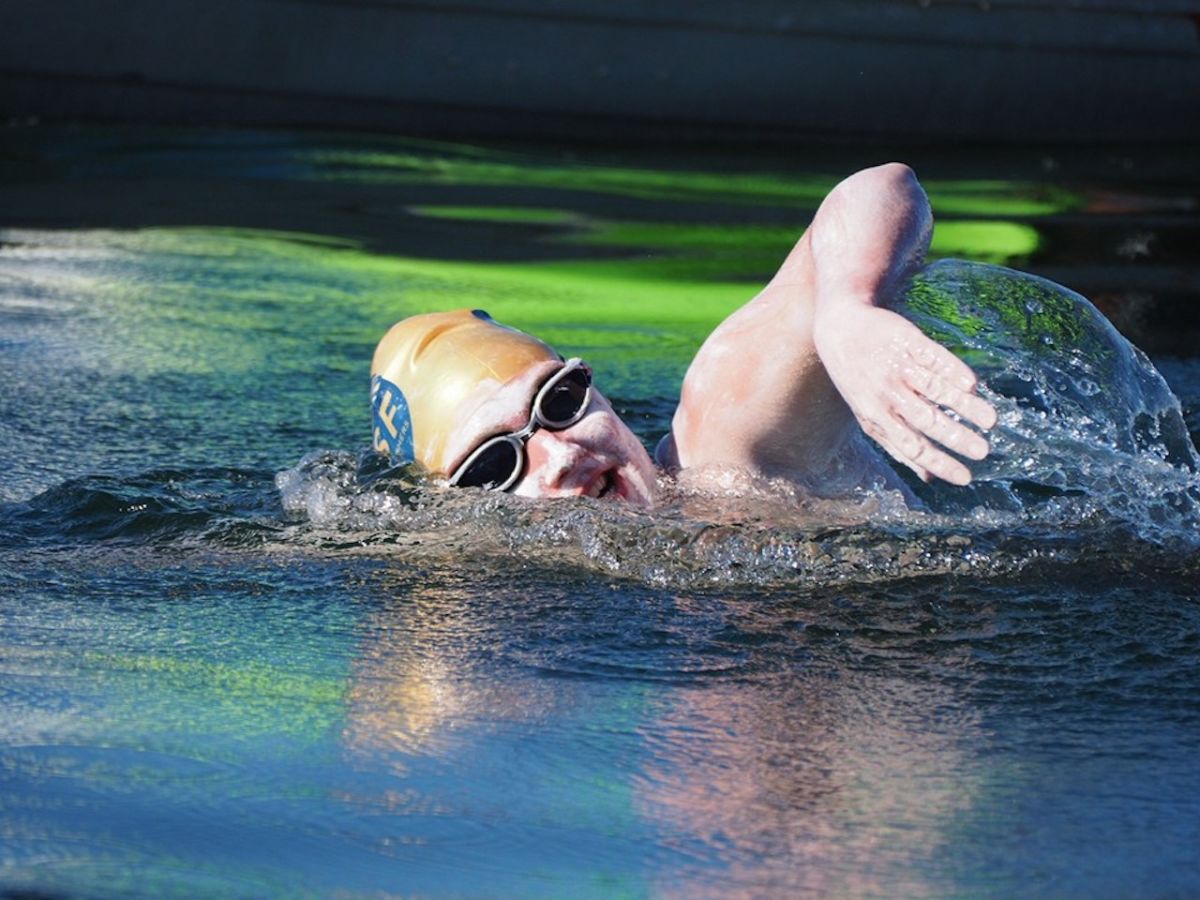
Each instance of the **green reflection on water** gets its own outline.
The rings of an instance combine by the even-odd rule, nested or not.
[[[645,199],[815,207],[842,177],[823,173],[690,171],[582,163],[445,143],[428,149],[433,152],[362,150],[344,148],[303,151],[297,157],[309,166],[309,179],[379,185],[421,183],[425,184],[541,188],[594,192]],[[1082,203],[1075,194],[1062,188],[1032,183],[997,180],[934,180],[924,183],[934,209],[943,214],[1001,216],[1038,216],[1077,209]]]
[[[490,207],[437,205],[409,206],[410,213],[427,217],[451,220],[546,225],[570,224],[578,219],[576,214],[566,210],[545,208],[501,206]]]
[[[237,375],[317,374],[331,367],[343,371],[360,364],[364,377],[374,343],[392,322],[413,313],[457,307],[482,307],[501,320],[534,332],[565,348],[662,357],[669,369],[684,364],[712,325],[754,294],[752,285],[685,278],[691,262],[679,259],[587,260],[507,263],[450,261],[381,255],[309,238],[216,229],[158,229],[100,238],[114,254],[139,256],[145,269],[136,275],[101,265],[87,289],[106,321],[106,340],[127,351],[104,353],[106,365],[136,374]]]
[[[767,173],[686,172],[618,166],[554,163],[542,158],[495,152],[468,158],[417,153],[340,150],[316,150],[301,156],[311,166],[310,177],[320,180],[382,185],[420,182],[447,185],[530,187],[598,192],[645,199],[769,203],[817,203],[838,180],[827,175],[783,176]]]
[[[936,215],[995,217],[1037,217],[1073,211],[1083,207],[1082,197],[1060,186],[1017,181],[991,180],[923,180],[922,183]]]
[[[169,417],[160,448],[193,446],[198,435],[219,443],[235,430],[207,424],[235,414],[238,436],[251,448],[298,431],[338,447],[362,428],[362,387],[375,342],[392,323],[414,313],[460,307],[484,308],[499,319],[539,335],[566,353],[584,355],[604,373],[604,390],[617,400],[665,402],[701,342],[718,322],[752,297],[785,257],[835,178],[824,174],[696,171],[597,165],[454,145],[413,145],[400,152],[289,149],[310,181],[398,178],[423,190],[419,204],[404,195],[387,197],[383,208],[406,212],[382,224],[400,229],[388,242],[392,253],[374,252],[344,235],[209,227],[169,227],[130,232],[74,232],[62,241],[93,256],[71,266],[69,292],[91,321],[78,329],[80,360],[109,379],[93,405],[101,425],[135,417],[159,395],[154,379],[196,379],[194,396]],[[927,186],[938,216],[930,254],[1021,266],[1040,246],[1035,224],[1007,219],[1062,211],[1078,203],[1068,192],[1017,181],[932,181]],[[490,204],[438,203],[430,191],[446,185],[508,187],[502,202]],[[478,246],[476,259],[438,259],[439,241],[422,230],[423,219],[444,219],[454,255]],[[621,214],[598,214],[595,194],[654,199],[652,208],[628,203]],[[504,229],[506,262],[487,258],[496,229]],[[52,264],[62,244],[44,248]],[[462,200],[464,191],[445,192],[445,200]]]
[[[1013,222],[999,221],[950,221],[938,221],[935,226],[930,249],[930,257],[943,257],[952,256],[996,264],[1012,264],[1028,258],[1037,250],[1040,243],[1038,232],[1031,226]]]
[[[107,339],[137,352],[107,353],[104,363],[138,375],[240,376],[352,377],[356,367],[365,372],[374,343],[392,322],[415,313],[460,307],[482,307],[499,319],[537,334],[567,352],[585,353],[599,364],[643,372],[620,388],[629,398],[659,394],[662,380],[678,378],[704,337],[724,317],[751,298],[779,264],[799,233],[799,227],[616,222],[578,218],[556,238],[581,245],[627,248],[631,255],[622,258],[500,262],[427,259],[371,253],[341,239],[232,229],[158,229],[104,238],[121,257],[141,256],[148,271],[131,278],[128,271],[101,268],[90,293],[107,319]],[[947,222],[938,225],[931,255],[962,255],[993,263],[1025,258],[1037,248],[1037,234],[1031,227],[1009,222]],[[474,216],[485,219],[489,211],[472,210]]]
[[[154,721],[161,728],[209,734],[215,732],[233,734],[240,738],[273,735],[293,741],[325,741],[342,719],[347,686],[345,677],[321,677],[252,659],[226,662],[153,654],[86,652],[82,662],[105,672],[107,677],[128,676],[116,698],[136,699],[136,719],[144,728]]]
[[[641,256],[590,264],[580,271],[595,278],[630,277],[651,281],[744,281],[755,285],[769,278],[802,233],[806,225],[754,225],[726,223],[698,224],[672,222],[616,221],[592,218],[563,210],[504,207],[425,206],[410,210],[420,215],[474,222],[499,222],[567,226],[554,239],[561,243],[651,251],[671,251],[670,255]],[[949,219],[936,224],[930,251],[932,257],[957,256],[999,264],[1027,259],[1039,246],[1039,235],[1033,226],[1007,221]],[[579,264],[543,264],[559,271],[579,269]]]
[[[697,273],[729,278],[756,273],[769,277],[803,232],[805,226],[683,225],[673,223],[605,222],[572,239],[585,244],[682,250],[703,254]],[[937,223],[933,234],[930,251],[931,256],[963,256],[974,260],[1001,263],[1027,257],[1037,249],[1039,241],[1036,229],[1027,225],[1003,221],[971,221],[950,220]]]

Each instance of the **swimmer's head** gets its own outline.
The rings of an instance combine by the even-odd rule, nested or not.
[[[378,344],[371,367],[371,394],[374,448],[398,463],[417,461],[432,473],[447,475],[454,451],[452,442],[473,399],[485,391],[496,389],[538,365],[561,359],[548,345],[522,332],[499,324],[482,310],[462,310],[413,316],[395,324]]]
[[[645,449],[601,393],[577,377],[588,368],[578,359],[567,363],[545,343],[514,329],[502,326],[480,311],[462,310],[412,317],[395,325],[378,345],[372,365],[372,401],[375,448],[396,463],[416,461],[434,474],[469,478],[472,455],[484,450],[499,437],[519,442],[516,477],[501,488],[528,497],[611,497],[646,506],[653,501],[654,467]],[[572,397],[583,402],[557,425],[552,424],[559,401]],[[571,389],[582,384],[587,391],[581,396]]]

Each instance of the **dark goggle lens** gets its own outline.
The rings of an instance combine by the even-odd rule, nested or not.
[[[571,421],[581,413],[587,400],[590,377],[584,369],[573,369],[556,382],[542,397],[539,413],[545,421],[553,424]]]
[[[456,485],[463,487],[478,487],[490,490],[507,482],[515,472],[519,464],[517,448],[509,441],[503,440],[486,447],[457,480]]]

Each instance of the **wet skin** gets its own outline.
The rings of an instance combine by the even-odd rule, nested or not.
[[[893,310],[906,280],[918,269],[929,246],[933,217],[925,194],[909,167],[893,163],[858,172],[838,185],[823,201],[813,221],[766,289],[719,325],[702,346],[686,375],[663,461],[681,469],[729,466],[801,482],[817,479],[860,432],[923,480],[941,479],[960,486],[971,482],[971,471],[957,456],[976,461],[988,455],[988,443],[974,428],[986,431],[996,423],[996,410],[977,394],[977,381],[971,369]]]
[[[512,490],[514,494],[533,497],[575,497],[580,496],[614,498],[644,506],[652,504],[655,469],[643,445],[613,410],[608,400],[593,385],[588,410],[578,422],[559,432],[540,427],[525,444],[527,464],[524,476]],[[447,472],[452,472],[483,440],[498,434],[518,431],[530,421],[533,400],[540,388],[563,364],[552,359],[535,365],[507,383],[485,382],[459,413],[463,425],[452,438],[447,453]]]
[[[969,367],[894,311],[902,284],[920,267],[930,239],[933,217],[923,190],[909,167],[893,163],[858,172],[837,186],[822,203],[812,223],[767,287],[713,330],[688,369],[670,434],[659,447],[659,460],[668,468],[702,474],[731,468],[812,485],[845,460],[861,433],[923,480],[941,479],[960,486],[971,482],[971,471],[961,458],[979,461],[990,449],[981,433],[996,424],[996,410],[977,393],[977,380]],[[526,496],[615,496],[646,505],[651,502],[655,471],[644,448],[595,389],[585,418],[562,432],[538,430],[526,445],[529,470],[514,492]],[[488,384],[459,411],[460,429],[447,452],[450,473],[485,438],[519,429],[529,421],[531,402],[539,387],[563,363],[547,359],[506,384]],[[882,477],[886,473],[882,458],[868,461]]]

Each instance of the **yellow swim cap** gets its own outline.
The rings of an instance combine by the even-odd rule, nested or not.
[[[450,437],[461,423],[462,404],[485,382],[503,384],[526,371],[533,364],[561,358],[548,345],[515,329],[498,324],[483,310],[461,310],[412,316],[394,325],[377,345],[371,368],[371,399],[375,450],[389,456],[394,463],[419,462],[432,472],[446,475],[449,461],[445,456]]]

